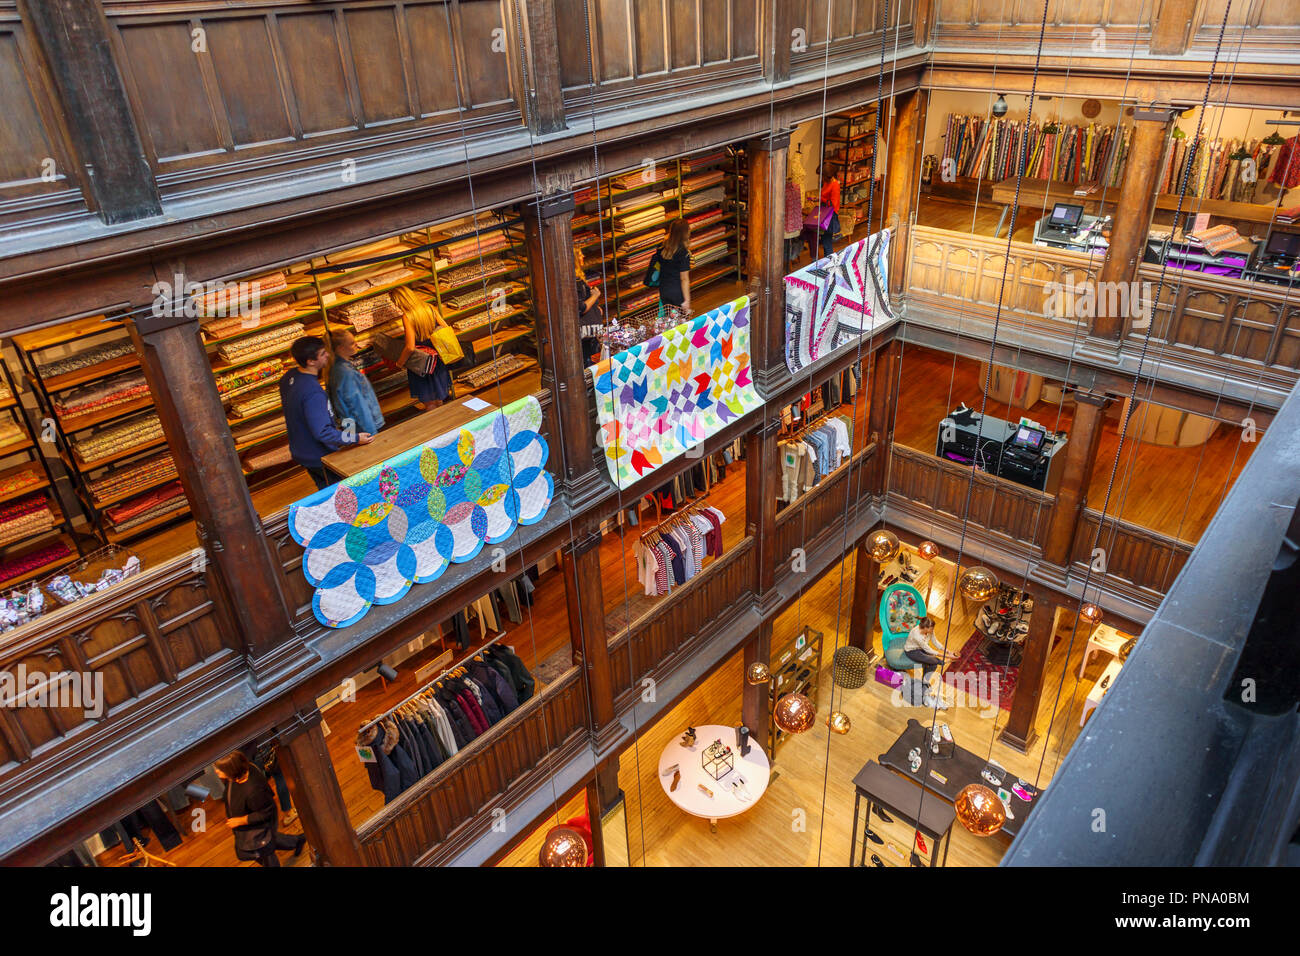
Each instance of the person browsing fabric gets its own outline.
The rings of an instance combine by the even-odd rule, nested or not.
[[[956,659],[956,655],[947,653],[935,640],[935,621],[927,617],[921,619],[911,628],[905,641],[903,649],[906,656],[923,667],[922,681],[928,686],[923,700],[925,706],[946,709],[946,704],[933,688],[929,688],[932,676],[938,673],[942,664]]]
[[[358,431],[354,437],[347,435],[335,425],[329,400],[318,379],[319,375],[329,362],[329,353],[323,340],[315,336],[305,336],[294,341],[289,351],[296,366],[282,377],[279,384],[282,409],[285,420],[291,459],[308,472],[319,490],[331,484],[322,463],[323,456],[348,445],[369,443],[373,436],[367,431]]]
[[[684,218],[678,218],[669,225],[665,242],[654,255],[660,266],[659,296],[661,304],[675,325],[689,317],[691,310],[691,294],[689,273],[691,262],[689,247],[690,225]]]
[[[345,427],[350,419],[356,431],[375,434],[383,428],[385,423],[378,399],[370,382],[355,360],[359,348],[354,334],[348,328],[331,332],[330,342],[334,356],[328,375],[328,394],[334,410]]]
[[[826,228],[820,230],[820,237],[821,259],[830,256],[834,251],[834,237],[839,231],[841,225],[838,214],[841,206],[840,185],[838,178],[832,177],[822,185],[819,198],[821,207],[829,206],[833,210]],[[819,180],[822,175],[822,167],[818,166],[817,173]],[[814,253],[810,248],[810,256]]]
[[[600,360],[601,346],[600,337],[604,329],[604,314],[598,303],[602,296],[600,288],[587,282],[585,257],[581,249],[575,247],[574,252],[575,272],[579,314],[580,340],[583,360],[585,364],[592,365]]]

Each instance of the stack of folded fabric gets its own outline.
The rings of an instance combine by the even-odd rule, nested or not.
[[[244,465],[247,471],[255,471],[274,466],[288,463],[291,459],[288,444],[248,455],[244,460]]]
[[[458,334],[462,334],[467,331],[488,324],[492,316],[486,311],[480,311],[457,321],[453,323],[452,327]]]
[[[254,391],[235,401],[231,405],[231,413],[234,418],[248,418],[274,409],[280,406],[280,390],[277,382],[269,386]]]
[[[345,269],[350,263],[397,253],[411,248],[398,237],[393,237],[362,246],[348,249],[328,254],[322,257],[329,265]]]
[[[439,289],[446,291],[463,285],[482,282],[493,276],[518,268],[518,264],[505,259],[496,259],[480,265],[476,263],[459,267],[442,272],[438,277]]]
[[[724,258],[729,252],[729,247],[725,241],[721,241],[706,246],[702,245],[691,252],[691,264],[693,268]]]
[[[643,308],[657,301],[658,297],[658,290],[654,289],[650,289],[643,292],[633,294],[632,296],[621,300],[622,311],[625,313]]]
[[[724,211],[719,207],[714,207],[704,211],[695,213],[687,217],[687,219],[693,234],[706,227],[721,220]]]
[[[0,415],[0,447],[6,446],[19,440],[25,437],[25,432],[8,416]]]
[[[37,371],[43,380],[91,367],[98,364],[105,363],[134,352],[133,346],[129,338],[106,343],[62,359],[38,366]]]
[[[661,166],[642,168],[614,177],[612,181],[615,188],[623,190],[630,189],[675,178],[675,171],[671,164],[666,163]]]
[[[720,186],[686,196],[683,200],[683,211],[687,213],[701,210],[710,206],[723,202],[725,198],[725,192]]]
[[[706,167],[729,157],[725,148],[705,154],[682,158],[681,163],[683,172],[688,172]]]
[[[43,481],[40,468],[27,468],[4,477],[0,477],[0,496],[10,497],[21,492],[26,489],[39,485]]]
[[[597,188],[593,185],[589,185],[573,191],[573,203],[578,204],[589,201],[595,197]]]
[[[638,249],[653,248],[661,245],[666,237],[666,231],[662,229],[657,229],[641,235],[635,236],[620,244],[620,254],[624,254]]]
[[[1300,218],[1300,205],[1286,208],[1279,208],[1276,213],[1276,223],[1290,225]]]
[[[284,433],[285,425],[283,420],[273,418],[259,422],[243,423],[232,428],[232,435],[237,447],[245,446],[271,436]]]
[[[632,254],[622,258],[622,269],[625,270],[637,271],[646,269],[656,250],[656,246],[648,246]],[[638,282],[641,276],[638,276]]]
[[[288,285],[284,272],[275,272],[255,279],[226,283],[220,288],[206,294],[199,299],[199,310],[206,315],[229,315],[235,312],[241,312],[256,305],[265,297],[285,290]]]
[[[527,288],[521,283],[511,281],[490,286],[486,288],[469,289],[456,295],[443,298],[443,306],[451,311],[459,311],[479,305],[490,300],[497,300]]]
[[[725,225],[718,224],[708,228],[704,229],[691,237],[691,247],[703,249],[721,240],[727,231]]]
[[[149,411],[98,430],[86,436],[72,439],[73,452],[84,466],[114,454],[150,444],[162,437],[162,426],[157,414]]]
[[[303,335],[305,328],[300,322],[293,322],[264,332],[244,337],[222,345],[218,350],[219,357],[228,362],[236,362],[274,354],[284,351],[297,338]]]
[[[4,546],[27,537],[53,529],[56,524],[56,519],[51,509],[49,500],[45,494],[39,493],[0,505],[0,546]]]
[[[293,304],[286,301],[280,301],[275,303],[251,308],[239,314],[202,324],[203,334],[208,341],[221,339],[288,319],[294,316],[297,310]]]
[[[476,236],[472,234],[466,238],[449,243],[441,249],[442,256],[451,263],[457,264],[473,260],[508,247],[512,243],[502,230]]]
[[[0,381],[0,401],[7,401],[13,398],[12,391],[8,384]]]
[[[153,486],[176,477],[177,469],[169,452],[162,452],[115,468],[87,482],[87,488],[96,504],[116,500],[133,493]]]
[[[423,272],[399,265],[395,268],[390,268],[378,273],[362,278],[351,278],[343,285],[339,289],[344,295],[349,296],[361,295],[372,289],[380,288],[404,282],[422,274]]]
[[[188,501],[185,497],[180,481],[174,481],[133,498],[105,510],[104,514],[116,532],[122,532],[165,515],[182,512],[188,509]]]
[[[351,325],[355,331],[365,331],[376,325],[383,324],[396,319],[400,319],[402,314],[387,292],[347,304],[332,312],[331,317],[342,323]]]
[[[456,381],[471,389],[478,389],[495,382],[529,365],[530,359],[517,354],[509,354],[478,366],[458,376]]]
[[[280,358],[272,358],[252,365],[238,368],[215,376],[218,392],[224,402],[265,385],[269,381],[277,378],[285,371],[285,364]]]
[[[1209,254],[1216,256],[1227,249],[1242,243],[1243,239],[1233,226],[1226,224],[1219,224],[1197,232],[1188,233],[1189,237],[1200,242]]]
[[[135,402],[150,395],[150,390],[142,371],[131,371],[58,394],[53,399],[54,408],[62,419],[73,418],[103,411],[119,406]]]
[[[725,173],[719,169],[711,169],[686,177],[683,181],[683,190],[689,192],[722,183]]]
[[[460,222],[446,224],[440,227],[437,232],[438,237],[442,239],[460,237],[496,228],[505,220],[493,214],[487,214],[480,219],[472,216]]]
[[[624,233],[635,231],[665,221],[665,208],[661,206],[652,206],[637,212],[620,216],[615,222],[615,232]]]
[[[72,559],[76,555],[66,543],[59,541],[40,548],[0,565],[0,584],[24,576],[33,570],[65,558]]]

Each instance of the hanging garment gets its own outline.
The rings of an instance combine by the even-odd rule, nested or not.
[[[498,644],[488,648],[488,654],[504,662],[509,667],[512,678],[512,684],[516,692],[518,701],[522,703],[533,696],[535,685],[534,679],[522,660],[512,650],[502,645]]]
[[[363,763],[373,789],[384,794],[384,802],[388,803],[402,792],[399,770],[390,755],[397,742],[396,737],[389,737],[385,732],[381,721],[358,733],[357,744],[371,749],[376,760]]]

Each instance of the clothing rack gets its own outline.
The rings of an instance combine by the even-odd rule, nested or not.
[[[489,647],[499,642],[507,634],[501,633],[441,672],[437,678],[427,682],[406,698],[379,715],[361,724],[358,730],[359,734],[387,718],[425,693],[452,672],[468,663],[481,654]]]
[[[798,437],[808,431],[820,426],[824,420],[832,416],[838,409],[830,412],[824,409],[816,417],[810,420],[804,420],[803,424],[796,426],[792,423],[789,432],[781,437],[789,439],[793,439]]]
[[[707,500],[696,500],[677,510],[666,518],[661,519],[653,526],[642,532],[639,537],[644,538],[658,531],[660,528],[687,517],[693,512],[701,510],[705,507],[708,507]]]

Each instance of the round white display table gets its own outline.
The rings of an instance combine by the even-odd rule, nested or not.
[[[738,815],[749,809],[763,796],[770,778],[770,764],[764,751],[751,737],[749,753],[742,759],[736,746],[735,728],[730,726],[708,725],[696,727],[696,745],[689,749],[682,745],[680,735],[669,742],[661,756],[658,771],[661,785],[669,799],[688,814],[708,819],[715,833],[717,820]],[[702,755],[709,745],[719,739],[732,749],[733,770],[716,781],[702,765]],[[733,785],[738,779],[742,780],[749,799],[744,801],[733,793]],[[671,790],[673,774],[663,772],[676,764],[681,774],[677,789]],[[700,790],[701,784],[712,792],[712,798]]]

